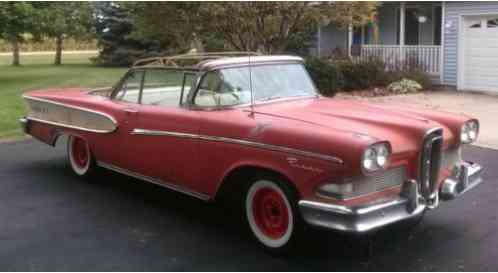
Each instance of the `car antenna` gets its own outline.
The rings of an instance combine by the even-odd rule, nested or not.
[[[254,96],[252,79],[252,75],[251,58],[251,54],[252,53],[248,52],[249,74],[249,78],[250,92],[251,98],[250,109],[251,107],[250,115],[253,116],[254,116]]]

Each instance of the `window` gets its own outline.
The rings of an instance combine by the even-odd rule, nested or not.
[[[304,96],[311,96],[316,95],[314,86],[303,65],[299,64],[273,64],[271,65],[261,65],[251,67],[251,76],[248,67],[232,68],[221,69],[220,71],[209,72],[204,76],[199,89],[194,100],[195,105],[206,107],[229,106],[251,103],[251,86],[250,79],[252,79],[252,84],[254,100],[259,101],[266,101],[275,99]]]
[[[191,95],[190,92],[191,91],[196,79],[197,79],[197,74],[196,74],[192,72],[186,72],[184,73],[183,84],[183,90],[181,100],[181,104],[183,105],[187,102],[190,95]]]
[[[143,76],[143,71],[131,71],[126,77],[122,83],[119,90],[115,95],[114,99],[127,102],[138,103],[140,91],[140,88]]]
[[[475,22],[471,23],[469,28],[481,28],[481,22],[479,21],[480,22]]]
[[[498,28],[498,18],[490,20],[488,20],[487,23],[487,28]]]
[[[141,104],[163,106],[179,106],[182,90],[184,73],[181,71],[158,69],[150,69],[145,72],[144,82],[140,102]]]
[[[209,72],[204,76],[195,99],[195,104],[204,107],[227,106],[240,104],[242,102],[250,102],[249,71],[247,67],[242,69],[226,69],[225,72],[228,72],[229,80],[225,81],[222,73],[215,71]],[[246,97],[242,98],[242,92],[245,92]]]

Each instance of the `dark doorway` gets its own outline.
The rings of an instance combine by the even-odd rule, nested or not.
[[[419,43],[419,23],[417,17],[417,9],[415,8],[407,8],[406,10],[405,25],[405,44],[408,45],[418,45]]]
[[[434,45],[441,45],[441,33],[442,15],[442,7],[440,6],[436,6],[434,12]]]

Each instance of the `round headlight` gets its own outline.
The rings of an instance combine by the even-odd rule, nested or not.
[[[362,160],[362,165],[363,169],[369,172],[373,172],[383,168],[387,165],[388,159],[390,154],[390,150],[388,144],[384,143],[378,143],[380,144],[375,144],[367,148],[364,153]]]
[[[376,159],[376,152],[374,148],[372,146],[365,151],[362,164],[363,164],[363,168],[369,171],[374,171],[378,169]]]
[[[461,134],[460,139],[462,143],[467,144],[474,142],[477,138],[479,129],[479,125],[477,121],[475,120],[471,120],[464,123],[461,129]]]
[[[384,145],[380,145],[377,149],[377,155],[376,159],[377,163],[378,166],[383,167],[386,165],[388,159],[389,153],[389,152],[388,148]]]

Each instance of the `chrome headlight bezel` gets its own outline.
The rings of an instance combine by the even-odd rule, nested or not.
[[[361,163],[361,168],[365,174],[369,174],[377,172],[377,171],[386,169],[391,155],[392,150],[391,149],[391,145],[387,142],[380,142],[371,145],[366,148],[362,156]]]
[[[462,125],[462,126],[460,130],[460,142],[463,144],[470,144],[476,141],[478,137],[479,131],[479,124],[478,120],[474,119],[471,120],[467,121]]]

